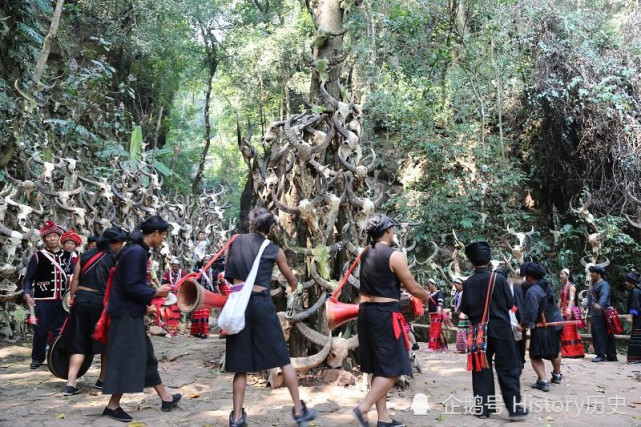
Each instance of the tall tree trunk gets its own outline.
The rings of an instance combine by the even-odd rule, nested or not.
[[[323,59],[331,61],[335,57],[343,52],[343,20],[344,12],[340,5],[341,0],[319,0],[313,15],[314,20],[317,30],[317,37],[325,37],[324,43],[318,47],[314,47],[313,54],[314,60]],[[328,81],[326,87],[327,91],[336,99],[340,99],[339,80],[341,70],[341,66],[335,66],[330,69]],[[320,83],[318,73],[313,70],[311,78],[310,99],[312,104],[319,105],[325,105],[320,95]]]
[[[204,114],[205,128],[205,141],[203,149],[201,153],[199,164],[192,186],[192,193],[197,194],[200,192],[204,171],[206,161],[211,142],[210,104],[210,100],[213,80],[217,68],[217,64],[210,66],[210,70],[207,83],[205,98]]]
[[[49,54],[51,49],[52,41],[56,36],[60,21],[64,2],[64,0],[57,0],[49,31],[45,38],[41,52],[37,61],[35,69],[32,78],[32,83],[34,88],[37,88],[38,84],[39,84],[45,69]]]

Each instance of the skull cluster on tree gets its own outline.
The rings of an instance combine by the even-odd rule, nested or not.
[[[171,256],[182,258],[183,266],[189,267],[193,262],[194,237],[198,231],[204,231],[213,248],[221,246],[228,238],[233,228],[233,223],[224,224],[223,210],[230,206],[220,200],[224,192],[223,188],[194,197],[179,194],[169,197],[162,193],[162,177],[148,164],[141,162],[135,167],[130,167],[131,163],[121,164],[116,158],[112,163],[114,173],[108,176],[97,177],[88,172],[81,172],[75,159],[54,157],[53,161],[44,161],[36,154],[24,162],[25,177],[19,180],[17,173],[5,172],[7,183],[0,192],[0,275],[2,282],[0,293],[13,293],[18,286],[20,278],[24,276],[29,257],[40,241],[39,230],[45,219],[52,219],[67,229],[72,228],[86,240],[91,235],[100,234],[108,227],[117,226],[129,232],[146,216],[158,214],[171,223],[172,229],[160,252],[163,259],[161,267],[167,267]]]

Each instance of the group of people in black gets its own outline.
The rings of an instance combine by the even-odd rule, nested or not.
[[[75,264],[70,261],[72,256],[58,247],[64,230],[51,221],[40,231],[46,247],[32,256],[24,286],[26,304],[35,308],[38,319],[34,335],[31,369],[38,368],[44,359],[48,329],[59,330],[64,317],[61,305],[67,275],[74,275],[69,287],[75,298],[60,345],[71,355],[65,395],[78,394],[77,375],[85,357],[102,354],[101,373],[95,386],[111,396],[102,414],[127,423],[133,419],[119,406],[123,394],[141,392],[146,387],[153,387],[161,398],[161,411],[171,411],[181,399],[181,394],[172,394],[163,386],[152,344],[146,332],[144,316],[153,313],[152,299],[167,296],[171,289],[167,284],[156,288],[150,286],[150,251],[163,243],[170,225],[159,216],[151,216],[138,225],[130,235],[117,228],[107,229],[96,241],[96,246],[82,254]],[[562,318],[543,266],[525,262],[521,267],[522,285],[514,286],[504,274],[498,274],[490,270],[491,251],[487,242],[475,242],[465,248],[466,255],[476,268],[474,274],[466,280],[457,300],[457,310],[469,319],[471,330],[484,329],[482,343],[473,349],[483,352],[484,364],[472,358],[472,384],[477,403],[476,416],[488,418],[494,410],[489,399],[495,395],[493,369],[497,374],[503,398],[512,419],[521,419],[529,414],[521,401],[520,378],[524,363],[524,346],[515,340],[515,329],[538,329],[542,322],[555,325],[547,334],[532,334],[531,353],[532,365],[538,377],[534,387],[544,390],[549,387],[545,374],[544,357],[552,360],[552,382],[560,383],[562,379],[559,347]],[[387,408],[387,395],[400,376],[412,374],[406,321],[400,311],[401,288],[427,305],[431,295],[412,277],[405,254],[393,248],[394,230],[398,223],[386,215],[376,214],[366,222],[368,244],[361,253],[358,325],[361,372],[371,374],[371,386],[363,400],[350,411],[358,426],[369,426],[368,415],[372,407],[376,407],[378,427],[398,427],[404,424],[392,418]],[[242,288],[257,257],[258,269],[245,315],[245,329],[226,338],[226,371],[233,373],[233,408],[229,415],[229,426],[247,426],[248,415],[244,407],[247,373],[280,367],[293,403],[292,418],[299,425],[306,425],[317,417],[317,411],[308,407],[300,397],[296,372],[291,363],[288,349],[269,291],[273,267],[277,266],[289,284],[288,293],[300,292],[299,286],[282,249],[267,239],[278,228],[278,219],[265,208],[257,208],[249,214],[250,232],[239,236],[229,245],[224,274],[232,292]],[[601,360],[614,360],[616,355],[613,338],[598,336],[604,326],[595,321],[599,308],[609,304],[609,285],[604,280],[602,267],[592,267],[594,287],[589,303],[594,309],[592,327],[595,349]],[[639,276],[631,273],[625,278],[630,290],[637,352],[641,346],[640,301]],[[106,346],[91,338],[103,310],[103,301],[110,319]]]

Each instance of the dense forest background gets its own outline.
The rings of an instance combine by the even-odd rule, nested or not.
[[[641,268],[641,231],[626,220],[641,221],[630,194],[641,195],[641,17],[638,1],[396,0],[343,0],[346,56],[340,78],[363,107],[363,148],[378,153],[374,175],[388,183],[388,197],[382,208],[399,219],[421,223],[412,230],[423,258],[429,254],[432,240],[442,248],[436,261],[445,266],[455,244],[452,229],[463,243],[483,237],[506,255],[510,252],[501,244],[507,225],[520,231],[535,230],[527,256],[545,264],[553,273],[570,266],[583,281],[581,261],[586,249],[585,223],[572,211],[584,191],[592,193],[590,209],[601,229],[609,229],[602,254],[612,260],[609,269],[617,305],[625,306],[622,275],[631,268]],[[165,177],[162,191],[167,194],[199,193],[222,185],[231,207],[224,212],[231,219],[242,215],[240,202],[248,179],[248,169],[239,150],[240,136],[254,135],[255,146],[273,120],[310,108],[312,49],[326,37],[309,16],[314,0],[67,0],[41,77],[35,76],[57,2],[43,0],[0,0],[0,184],[7,173],[24,180],[24,162],[35,153],[48,160],[53,155],[81,158],[80,169],[97,177],[108,174],[112,158],[127,160],[133,155],[131,132],[141,126],[145,151],[155,149],[154,166]],[[422,279],[433,273],[418,266],[415,273]]]

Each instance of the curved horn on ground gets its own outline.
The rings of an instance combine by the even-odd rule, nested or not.
[[[319,332],[311,328],[304,323],[300,322],[295,324],[296,326],[303,336],[313,343],[319,346],[324,346],[326,342],[327,337]]]
[[[323,349],[316,354],[311,356],[303,357],[291,358],[291,363],[293,367],[297,370],[307,370],[318,366],[326,359],[329,354],[331,348],[332,338],[331,332],[327,338]]]

